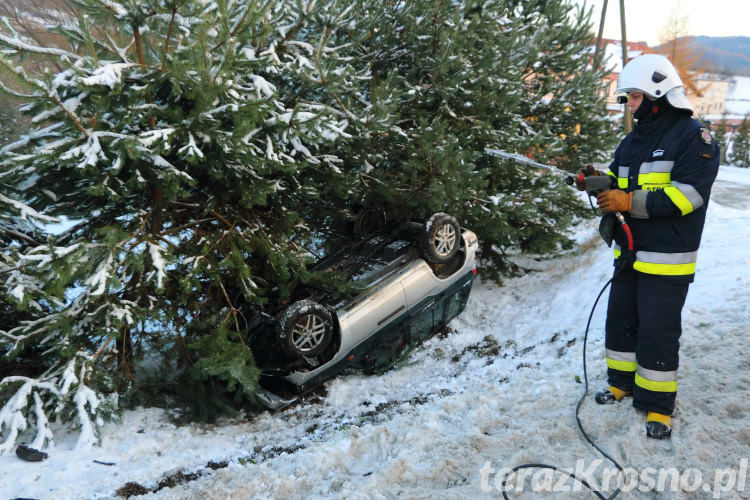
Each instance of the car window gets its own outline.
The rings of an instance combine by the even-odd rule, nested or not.
[[[398,321],[394,324],[388,325],[379,337],[370,339],[370,346],[367,354],[363,356],[361,361],[362,367],[368,372],[377,372],[389,368],[405,353],[408,342],[409,333],[409,320],[405,315],[402,320]]]
[[[440,304],[439,302],[431,301],[411,318],[411,327],[410,331],[411,335],[411,340],[414,342],[420,342],[429,337],[434,325],[434,317],[440,318],[439,313],[436,317],[434,310],[435,306]]]
[[[459,289],[445,300],[445,306],[446,312],[445,321],[448,322],[459,314],[462,308],[462,304],[464,299],[463,289]]]

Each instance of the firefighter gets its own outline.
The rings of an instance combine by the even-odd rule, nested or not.
[[[654,54],[645,54],[630,60],[618,77],[617,94],[626,94],[628,106],[637,122],[633,130],[620,143],[606,174],[612,177],[612,189],[597,196],[597,203],[604,213],[600,227],[605,240],[615,238],[616,269],[609,297],[606,325],[606,359],[609,387],[598,392],[594,398],[598,404],[610,404],[632,395],[635,409],[646,412],[646,433],[649,438],[666,439],[671,436],[671,419],[676,399],[679,340],[681,333],[681,313],[690,284],[694,278],[696,259],[712,185],[719,167],[720,149],[707,128],[691,117],[693,112],[677,71],[667,58]],[[625,232],[614,220],[614,212],[622,213],[632,232],[634,252],[627,251]]]

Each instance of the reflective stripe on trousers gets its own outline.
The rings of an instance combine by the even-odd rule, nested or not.
[[[638,365],[635,377],[635,385],[644,389],[651,391],[660,392],[664,393],[677,391],[677,370],[667,371],[661,371],[646,369]]]
[[[634,381],[636,386],[652,391],[661,392],[676,392],[677,388],[677,370],[663,371],[651,370],[638,365],[635,352],[622,352],[606,349],[606,362],[608,368],[628,373],[635,373]]]
[[[697,255],[697,251],[676,253],[644,251],[636,251],[636,260],[633,267],[636,271],[654,275],[675,276],[688,275],[695,274]],[[619,258],[621,251],[621,247],[615,243],[614,248],[615,258]]]
[[[636,352],[622,352],[606,349],[606,361],[608,368],[625,372],[635,372],[637,368],[636,356]]]

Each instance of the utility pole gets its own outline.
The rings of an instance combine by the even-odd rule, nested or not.
[[[596,43],[594,58],[593,62],[595,70],[599,69],[602,49],[602,42],[603,32],[605,21],[608,0],[603,0],[603,4],[600,22]]]
[[[628,55],[626,31],[625,11],[624,0],[620,0],[621,37],[623,68],[627,63]],[[624,116],[625,120],[625,132],[628,133],[632,131],[632,116],[629,108],[626,103]]]

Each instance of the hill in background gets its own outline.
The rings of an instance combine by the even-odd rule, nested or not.
[[[702,54],[696,63],[700,66],[708,65],[713,72],[730,75],[750,76],[750,37],[741,36],[721,37],[696,36],[689,37],[696,50]],[[659,51],[661,45],[654,48]]]

